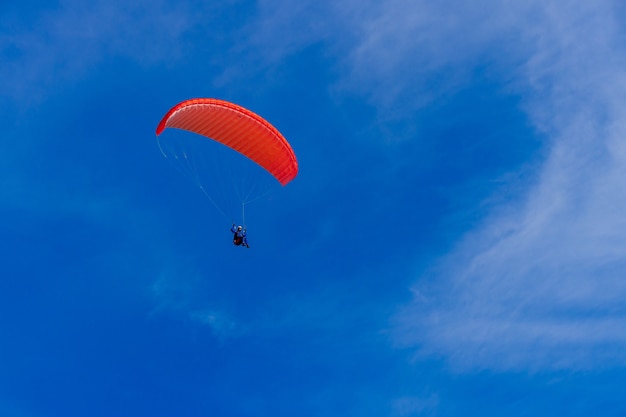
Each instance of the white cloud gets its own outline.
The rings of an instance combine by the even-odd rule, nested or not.
[[[22,15],[6,14],[0,20],[0,54],[4,63],[0,68],[0,77],[3,81],[3,94],[21,102],[37,102],[51,90],[65,86],[69,81],[81,79],[107,56],[123,57],[145,64],[163,62],[181,56],[185,51],[184,34],[199,22],[197,11],[190,10],[183,4],[160,1],[141,1],[127,2],[101,1],[83,2],[72,0],[64,0],[57,8],[49,7]],[[29,16],[29,20],[24,20],[24,15]]]
[[[551,151],[540,173],[537,185],[531,188],[522,206],[501,207],[500,212],[489,217],[481,228],[469,233],[457,249],[443,260],[438,268],[416,285],[414,303],[400,314],[399,340],[404,345],[417,347],[420,352],[441,355],[459,368],[520,369],[588,368],[626,364],[626,311],[621,307],[626,299],[626,185],[623,179],[626,172],[624,121],[626,117],[624,55],[621,34],[610,4],[604,1],[573,10],[553,2],[537,5],[532,21],[520,20],[518,31],[531,47],[522,48],[528,55],[516,78],[518,88],[526,86],[527,109],[536,126],[545,131],[552,143]]]
[[[402,397],[393,401],[393,416],[402,417],[435,415],[439,402],[439,397],[433,394],[427,397]]]
[[[486,66],[508,91],[522,97],[525,110],[538,131],[547,138],[547,154],[526,194],[490,213],[479,228],[469,232],[453,251],[415,285],[415,301],[398,315],[398,342],[424,353],[440,355],[461,369],[576,369],[626,363],[626,290],[626,143],[626,58],[621,11],[613,1],[586,2],[560,1],[441,2],[390,0],[383,2],[343,2],[322,7],[302,4],[296,13],[261,2],[260,22],[266,47],[272,47],[276,57],[321,41],[339,59],[337,89],[360,95],[378,107],[381,117],[404,119],[468,82],[473,69]],[[305,36],[286,39],[276,19],[312,29]],[[309,20],[324,20],[315,26]]]
[[[403,118],[467,81],[469,72],[477,65],[491,66],[507,86],[524,97],[529,118],[550,140],[550,152],[537,175],[537,182],[515,206],[502,206],[478,229],[470,232],[454,251],[414,287],[415,301],[399,315],[398,342],[426,354],[440,355],[461,369],[517,369],[582,368],[626,363],[626,280],[626,144],[626,82],[623,28],[611,1],[579,2],[554,0],[479,2],[390,0],[384,1],[299,2],[297,7],[281,7],[294,2],[260,2],[258,22],[251,27],[255,45],[273,61],[320,41],[339,59],[337,89],[364,96],[388,117]],[[114,3],[100,1],[93,3],[65,2],[61,8],[40,14],[33,23],[3,19],[0,50],[21,52],[0,68],[0,77],[9,88],[3,92],[16,98],[39,93],[57,82],[82,74],[109,52],[140,61],[157,62],[181,51],[184,32],[194,24],[192,11],[183,8],[170,10],[167,2]],[[212,324],[228,322],[202,308],[196,318]]]
[[[242,333],[243,329],[231,318],[223,312],[211,310],[204,311],[198,311],[191,313],[191,318],[196,321],[211,328],[215,336],[221,340],[239,335]]]
[[[151,292],[155,305],[151,315],[159,315],[163,314],[177,316],[183,321],[188,320],[196,324],[210,329],[214,336],[221,341],[240,336],[246,332],[245,326],[236,320],[232,316],[222,309],[214,308],[211,301],[206,299],[206,293],[207,279],[192,269],[191,263],[172,257],[170,253],[167,259],[168,265],[161,264],[158,278],[152,283]]]

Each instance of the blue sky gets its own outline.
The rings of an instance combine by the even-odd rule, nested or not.
[[[624,5],[606,0],[582,3],[562,0],[432,2],[424,0],[268,1],[26,1],[0,4],[0,118],[3,128],[0,162],[0,265],[0,415],[21,417],[84,416],[491,416],[626,415],[626,181],[626,42]],[[295,181],[246,211],[251,249],[234,248],[230,242],[229,223],[193,184],[174,170],[160,154],[153,131],[164,113],[177,102],[194,97],[214,97],[241,104],[268,119],[288,138],[298,157],[301,171]]]

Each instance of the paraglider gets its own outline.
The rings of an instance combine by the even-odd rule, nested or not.
[[[178,103],[166,113],[156,128],[157,142],[162,154],[167,158],[174,161],[182,166],[181,170],[195,182],[215,207],[224,217],[233,216],[232,210],[228,213],[216,199],[217,192],[211,192],[210,187],[234,187],[238,182],[233,179],[221,181],[212,173],[203,178],[200,171],[206,168],[215,168],[216,163],[203,161],[186,148],[177,148],[182,141],[174,139],[164,144],[159,138],[166,129],[173,128],[191,132],[201,136],[193,139],[196,143],[207,138],[219,144],[218,148],[226,147],[234,151],[239,155],[238,159],[249,160],[260,167],[283,187],[294,179],[298,173],[298,163],[292,147],[281,133],[272,125],[260,116],[241,106],[222,100],[210,98],[195,98]],[[228,194],[236,194],[240,200],[242,221],[240,227],[236,229],[233,223],[234,243],[238,246],[242,245],[248,247],[245,225],[245,205],[249,202],[257,200],[250,198],[250,193],[232,189]],[[255,178],[263,176],[254,174]]]
[[[249,249],[249,246],[247,240],[247,236],[246,229],[244,229],[241,225],[237,226],[236,227],[234,223],[231,228],[231,232],[233,233],[233,244],[237,246],[238,246],[242,245]]]
[[[167,128],[178,128],[199,134],[223,144],[247,157],[261,166],[279,181],[281,185],[285,185],[295,178],[298,172],[298,164],[293,150],[287,141],[279,131],[267,121],[251,111],[232,103],[217,99],[202,98],[183,101],[168,111],[159,124],[156,130],[157,137]]]

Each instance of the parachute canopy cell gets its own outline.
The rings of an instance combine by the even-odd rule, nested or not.
[[[296,177],[298,170],[298,163],[294,152],[289,143],[277,129],[264,119],[251,111],[232,103],[218,99],[206,98],[197,98],[181,102],[168,111],[159,124],[156,130],[156,136],[160,135],[165,128],[178,128],[202,135],[223,144],[244,155],[262,167],[277,179],[284,186]]]

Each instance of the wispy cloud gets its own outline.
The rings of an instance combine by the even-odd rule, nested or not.
[[[71,0],[64,0],[56,7],[47,7],[21,15],[6,13],[0,20],[0,53],[3,63],[0,69],[4,95],[25,102],[38,102],[50,89],[67,87],[71,80],[79,80],[108,56],[121,57],[147,64],[166,61],[180,56],[185,52],[184,34],[198,23],[199,16],[182,3],[174,5],[163,1],[116,2],[98,1],[87,3]]]
[[[331,88],[337,95],[354,94],[363,97],[377,108],[382,118],[407,118],[418,109],[436,100],[444,93],[453,91],[465,82],[476,66],[486,64],[485,56],[492,58],[495,52],[503,59],[509,51],[489,49],[503,48],[504,41],[519,35],[518,19],[527,17],[534,10],[531,5],[506,4],[495,7],[489,2],[477,2],[462,4],[452,1],[434,3],[425,1],[388,0],[383,2],[377,1],[347,1],[335,4],[310,1],[299,2],[299,7],[285,7],[287,2],[260,2],[258,18],[250,28],[250,42],[266,61],[276,62],[311,45],[322,44],[337,77]],[[507,42],[506,47],[523,47]],[[289,30],[294,27],[307,29]]]
[[[622,34],[610,3],[600,2],[582,9],[565,8],[555,3],[536,5],[531,20],[521,19],[517,24],[520,38],[529,43],[521,50],[528,54],[514,80],[519,89],[525,88],[529,116],[551,141],[551,150],[538,176],[538,183],[531,188],[522,204],[502,207],[488,218],[478,230],[472,231],[440,265],[415,286],[415,301],[400,314],[399,339],[403,345],[415,346],[420,352],[444,356],[460,368],[518,369],[591,368],[626,363],[626,311],[621,307],[626,299],[626,191],[625,138],[626,94]]]
[[[422,353],[440,355],[460,368],[529,369],[592,367],[626,362],[626,309],[626,237],[626,182],[625,61],[623,28],[611,1],[586,2],[534,1],[473,2],[471,6],[452,1],[433,3],[428,1],[390,0],[333,2],[300,1],[297,7],[280,7],[287,2],[260,2],[258,19],[250,27],[250,43],[266,61],[275,62],[310,45],[323,43],[336,64],[334,89],[337,94],[355,94],[370,102],[384,119],[404,120],[469,81],[473,67],[488,66],[508,90],[522,97],[529,118],[549,142],[549,151],[526,194],[490,213],[479,228],[468,232],[453,251],[414,286],[415,299],[398,317],[397,341]],[[5,96],[35,99],[54,88],[65,88],[63,81],[82,77],[107,54],[146,63],[162,62],[185,51],[184,36],[197,23],[194,10],[162,1],[127,4],[102,1],[86,4],[69,0],[54,8],[32,14],[28,21],[9,15],[2,16],[0,36],[1,74]],[[196,319],[217,329],[231,329],[233,320],[204,305],[185,309]],[[157,281],[154,291],[163,294],[162,281]]]
[[[303,6],[295,12],[261,3],[260,13],[266,48],[273,47],[273,55],[287,54],[320,41],[339,59],[335,88],[364,97],[387,119],[408,119],[429,104],[453,95],[458,88],[471,81],[472,70],[487,67],[506,92],[520,96],[528,116],[539,134],[546,138],[546,155],[523,194],[485,214],[484,222],[475,230],[470,230],[454,249],[416,283],[414,302],[399,314],[397,339],[401,345],[415,347],[419,352],[443,356],[460,368],[520,369],[585,368],[626,362],[626,311],[622,306],[626,298],[626,175],[626,86],[624,30],[613,1],[587,3],[551,1],[467,3],[393,0],[382,2],[344,2],[335,6]],[[280,36],[281,28],[276,19],[312,28],[304,37],[287,39]],[[324,24],[313,24],[320,16]]]
[[[158,278],[152,283],[151,293],[155,306],[151,314],[152,316],[171,315],[178,317],[182,321],[189,321],[195,324],[210,329],[214,336],[221,341],[240,336],[246,332],[245,326],[225,311],[211,304],[212,297],[206,295],[206,278],[202,278],[198,273],[189,267],[185,268],[183,261],[170,255],[168,259],[170,265],[162,265]],[[198,293],[204,294],[199,297]]]
[[[241,325],[232,319],[233,318],[221,311],[206,310],[204,311],[198,311],[191,313],[191,318],[200,324],[208,326],[212,331],[215,337],[222,341],[228,338],[231,338],[242,335],[245,331]]]
[[[402,417],[436,415],[436,411],[439,404],[439,399],[437,395],[433,394],[427,397],[405,397],[399,398],[393,401],[393,416]]]

